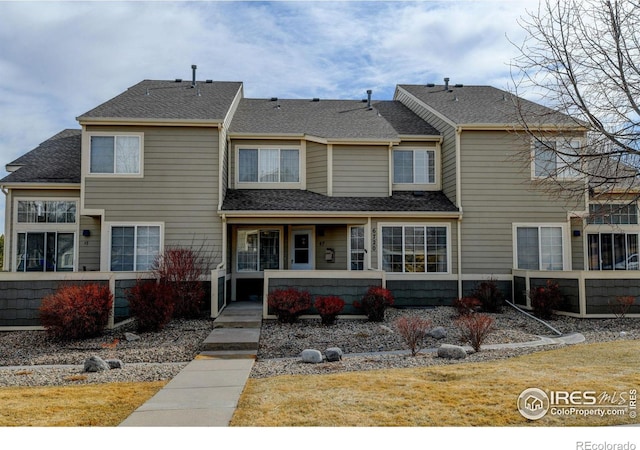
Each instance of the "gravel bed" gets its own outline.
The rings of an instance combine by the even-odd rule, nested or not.
[[[251,373],[254,378],[291,374],[314,374],[460,363],[439,358],[430,350],[443,343],[464,344],[454,323],[454,309],[446,307],[428,309],[388,309],[383,323],[375,323],[354,319],[339,319],[336,325],[324,326],[316,319],[303,320],[291,325],[269,320],[263,322],[258,357]],[[116,382],[169,380],[199,353],[203,342],[214,327],[211,319],[175,320],[159,333],[139,333],[140,340],[130,341],[125,340],[125,332],[134,331],[131,325],[114,330],[98,338],[69,342],[50,341],[44,331],[0,332],[0,387],[13,386],[45,386]],[[557,316],[550,324],[564,333],[581,332],[589,343],[624,339],[640,339],[640,319],[577,319]],[[541,335],[549,336],[554,333],[540,323],[506,307],[502,314],[492,314],[495,320],[495,330],[485,342],[489,344],[534,341]],[[447,338],[440,340],[430,338],[424,343],[425,350],[415,357],[408,356],[404,342],[394,329],[394,321],[401,316],[415,316],[430,320],[432,327],[443,326],[447,331]],[[299,357],[301,350],[314,347],[322,352],[329,347],[340,347],[346,355],[340,362],[313,364],[302,364]],[[555,347],[544,347],[488,350],[469,355],[467,362],[502,359]],[[107,359],[120,359],[124,364],[123,368],[97,373],[84,373],[83,366],[85,359],[94,355]],[[112,348],[107,348],[116,339],[120,341]]]

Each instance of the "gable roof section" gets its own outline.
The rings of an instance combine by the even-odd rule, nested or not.
[[[65,129],[42,143],[37,147],[6,166],[15,168],[12,172],[1,180],[0,184],[23,183],[61,183],[69,184],[80,183],[81,173],[81,129]]]
[[[197,82],[193,88],[191,81],[176,81],[144,80],[128,89],[124,92],[78,117],[79,123],[95,121],[120,120],[171,121],[204,121],[216,123],[222,123],[242,86],[242,82]]]
[[[221,210],[228,213],[235,212],[255,212],[259,211],[272,212],[348,212],[427,212],[457,213],[458,209],[441,191],[425,192],[415,196],[412,192],[394,192],[391,197],[331,197],[303,190],[228,190]]]
[[[257,136],[311,136],[330,141],[380,141],[384,142],[399,141],[399,134],[409,134],[435,136],[441,135],[438,131],[398,102],[393,101],[373,103],[370,109],[366,102],[351,100],[257,99],[245,99],[241,100],[230,127],[230,137]]]
[[[444,85],[427,86],[423,85],[397,85],[402,89],[434,110],[453,124],[465,126],[519,126],[523,119],[532,125],[539,126],[545,126],[580,127],[579,122],[571,117],[544,106],[516,96],[510,93],[491,86],[462,86],[450,85],[446,90]]]

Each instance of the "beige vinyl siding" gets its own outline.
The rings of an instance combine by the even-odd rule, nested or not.
[[[510,274],[513,267],[513,223],[551,223],[568,224],[567,211],[584,209],[579,200],[569,205],[558,199],[552,199],[543,191],[535,187],[531,181],[530,171],[516,160],[527,152],[528,144],[519,137],[506,131],[463,131],[461,137],[461,191],[463,211],[462,230],[462,249],[463,273],[484,274]]]
[[[456,193],[456,128],[428,110],[411,96],[399,90],[395,99],[403,103],[407,107],[442,133],[443,140],[441,151],[441,163],[442,189],[445,195],[455,204],[457,204]]]
[[[328,158],[326,145],[312,142],[307,142],[306,147],[307,154],[306,159],[307,167],[306,171],[307,183],[307,190],[320,194],[327,195],[327,162]]]
[[[389,150],[387,146],[356,146],[334,145],[333,150],[333,196],[340,197],[354,196],[359,197],[384,197],[389,195]]]
[[[215,247],[216,258],[221,257],[221,221],[217,214],[218,188],[219,137],[217,128],[193,127],[92,127],[87,131],[127,131],[144,133],[143,170],[144,176],[140,178],[85,177],[85,208],[105,210],[105,222],[164,222],[164,246],[206,245]]]
[[[584,230],[583,219],[579,218],[572,218],[570,221],[571,247],[572,257],[572,270],[586,270],[585,263],[585,251],[584,242],[586,239],[586,235]],[[581,234],[578,236],[574,236],[572,232],[577,231]]]
[[[101,231],[101,223],[99,217],[80,216],[80,222],[79,233],[77,238],[78,248],[78,258],[77,271],[100,271],[100,253]],[[85,229],[89,232],[91,236],[82,236]]]
[[[316,231],[316,270],[347,270],[348,266],[348,238],[346,226],[326,227],[317,226]],[[333,249],[335,254],[334,262],[327,262],[325,259],[325,251],[328,249]]]

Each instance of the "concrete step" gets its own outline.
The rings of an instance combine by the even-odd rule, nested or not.
[[[220,316],[215,319],[213,325],[214,329],[217,328],[260,328],[262,324],[262,320],[261,315],[244,315],[226,314],[223,312]]]
[[[257,356],[257,350],[225,350],[221,351],[204,351],[198,354],[195,358],[199,360],[206,359],[251,359],[255,360]]]
[[[203,341],[203,351],[257,350],[260,334],[260,328],[214,328],[207,338]]]

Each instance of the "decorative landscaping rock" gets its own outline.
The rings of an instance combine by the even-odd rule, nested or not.
[[[302,351],[301,356],[303,362],[306,363],[315,363],[313,364],[321,363],[323,360],[322,354],[319,350],[313,349],[306,349]]]
[[[437,355],[438,357],[448,359],[464,359],[467,357],[467,353],[463,347],[449,344],[443,344],[438,348]]]
[[[106,361],[101,358],[97,356],[91,356],[85,360],[84,365],[84,372],[98,372],[110,370],[110,366]]]
[[[108,365],[110,369],[121,369],[124,367],[124,363],[121,360],[117,359],[110,359],[105,361]]]
[[[439,340],[447,337],[447,332],[445,328],[441,326],[437,327],[436,327],[429,332],[429,334],[431,337]]]
[[[125,339],[127,342],[131,342],[135,341],[140,340],[140,336],[130,332],[126,332],[125,335]]]
[[[330,347],[332,348],[327,348],[325,351],[325,356],[327,361],[330,362],[340,361],[342,359],[343,353],[341,349],[337,347]]]

